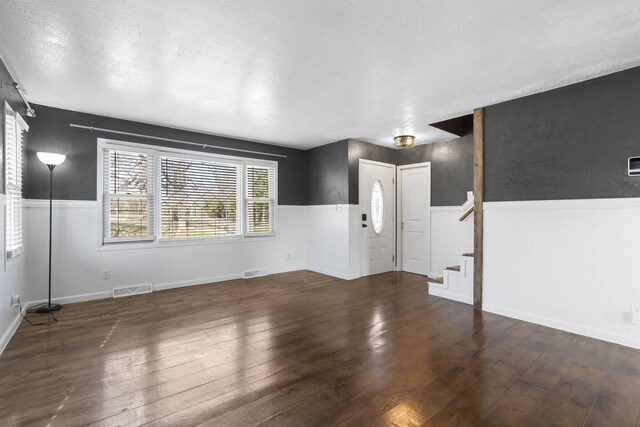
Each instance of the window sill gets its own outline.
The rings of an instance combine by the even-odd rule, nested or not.
[[[129,250],[152,249],[158,249],[175,247],[201,246],[227,244],[244,244],[259,241],[272,241],[276,239],[276,234],[257,236],[244,236],[190,240],[186,239],[180,240],[161,240],[142,242],[128,242],[110,243],[104,244],[100,243],[99,251],[112,251]]]

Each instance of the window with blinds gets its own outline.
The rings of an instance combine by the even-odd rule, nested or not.
[[[103,193],[103,242],[148,241],[158,242],[234,238],[274,235],[277,197],[277,163],[272,161],[253,160],[236,157],[194,153],[184,150],[170,148],[156,149],[143,145],[112,142],[101,142]]]
[[[103,175],[104,187],[103,196],[104,242],[147,240],[154,240],[154,194],[153,187],[154,177],[153,173],[154,157],[152,153],[105,148],[103,154]]]
[[[247,165],[245,168],[245,213],[246,235],[258,235],[273,234],[274,230],[275,196],[275,168],[271,167]]]
[[[27,127],[18,115],[5,102],[5,157],[6,209],[5,232],[5,246],[7,258],[11,258],[16,256],[21,253],[23,248],[22,225],[22,179],[23,157],[23,144]]]
[[[163,156],[160,156],[161,178],[161,239],[182,239],[238,235],[240,231],[239,215],[241,180],[241,165],[237,164]]]

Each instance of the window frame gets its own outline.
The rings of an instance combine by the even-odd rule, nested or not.
[[[5,216],[4,231],[4,249],[5,269],[10,263],[24,252],[24,231],[23,192],[24,154],[24,142],[22,138],[18,138],[18,127],[28,134],[29,126],[18,112],[14,111],[8,103],[4,100],[2,112],[2,119],[4,123],[3,129],[4,133],[2,136],[4,144],[2,155],[3,155],[4,168],[3,172],[4,176],[4,212]],[[20,171],[16,175],[17,185],[17,189],[12,189],[12,192],[17,192],[19,202],[16,210],[19,217],[18,221],[20,229],[20,244],[14,248],[9,250],[7,246],[9,232],[8,227],[9,223],[8,218],[11,207],[10,187],[8,160],[8,154],[9,146],[7,138],[7,126],[8,124],[6,119],[8,114],[13,115],[15,121],[13,130],[16,147],[16,159],[21,165],[15,169]],[[18,141],[21,143],[18,148]]]
[[[161,221],[162,207],[162,190],[161,186],[162,182],[161,170],[161,166],[160,158],[164,156],[169,157],[198,161],[221,162],[240,166],[241,171],[240,176],[240,185],[244,184],[242,173],[245,167],[243,163],[231,157],[222,160],[217,156],[209,156],[205,157],[200,155],[195,155],[191,153],[171,152],[163,149],[156,152],[156,160],[158,167],[156,182],[158,183],[158,199],[156,216],[158,219],[157,223],[158,239],[161,242],[174,242],[185,241],[189,242],[212,239],[221,240],[226,239],[235,240],[242,236],[244,230],[242,222],[243,218],[241,213],[237,213],[238,217],[236,220],[238,232],[234,235],[213,236],[193,237],[180,237],[172,238],[162,237],[162,225]],[[236,196],[238,202],[242,204],[241,208],[243,207],[242,194]]]
[[[249,242],[255,239],[274,239],[277,233],[278,199],[278,162],[274,160],[267,160],[210,153],[184,149],[103,138],[98,138],[97,163],[97,197],[99,205],[98,214],[98,250],[112,250],[184,246],[211,244]],[[213,236],[174,238],[161,238],[161,212],[162,208],[161,191],[161,167],[160,156],[177,157],[187,159],[237,164],[241,166],[241,187],[239,200],[243,204],[238,210],[240,231],[237,235],[225,236]],[[155,220],[152,231],[153,239],[147,240],[130,240],[104,241],[104,229],[105,225],[104,210],[104,148],[128,151],[144,150],[152,153],[153,161],[153,195],[154,199],[153,212]],[[273,232],[269,233],[256,233],[246,234],[245,215],[246,206],[245,197],[245,172],[247,166],[270,167],[274,169],[274,194],[273,201],[274,205]]]
[[[104,175],[104,150],[109,149],[126,152],[135,153],[148,154],[150,161],[154,163],[151,167],[151,172],[147,171],[148,177],[152,182],[147,186],[152,189],[146,196],[121,194],[115,193],[104,193],[105,183],[102,179],[102,194],[100,207],[102,210],[102,216],[103,220],[102,224],[103,244],[138,242],[149,242],[155,240],[157,218],[151,210],[155,210],[157,203],[155,188],[155,155],[152,150],[144,149],[136,149],[129,147],[106,146],[101,149],[102,163],[98,165]],[[136,237],[105,237],[105,228],[111,215],[104,216],[106,212],[111,212],[105,208],[105,203],[108,198],[115,197],[137,199],[142,199],[146,198],[148,207],[147,222],[147,227],[149,232],[146,236]]]
[[[251,163],[243,165],[243,180],[242,184],[243,188],[243,222],[244,220],[243,229],[245,237],[275,236],[276,221],[275,220],[277,201],[277,167],[274,171],[274,177],[275,181],[274,186],[274,197],[264,198],[250,198],[248,195],[249,190],[248,183],[248,168],[250,167],[263,168],[268,170],[270,166],[259,165]],[[268,232],[249,232],[249,214],[249,203],[265,202],[273,205],[273,229]]]

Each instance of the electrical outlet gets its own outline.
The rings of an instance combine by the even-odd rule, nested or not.
[[[291,252],[287,252],[286,255],[285,259],[288,260],[292,259],[291,258]]]
[[[110,279],[110,270],[108,269],[106,269],[102,271],[102,278],[103,280],[107,280]]]
[[[16,307],[20,305],[20,296],[16,294],[12,295],[11,296],[11,305],[12,307]]]

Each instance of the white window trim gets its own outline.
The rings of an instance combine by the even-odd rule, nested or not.
[[[213,240],[218,241],[236,241],[242,238],[243,227],[242,220],[243,220],[242,213],[240,213],[241,217],[238,222],[239,234],[228,236],[219,236],[172,238],[162,237],[161,228],[161,211],[162,205],[161,196],[158,192],[158,201],[155,206],[156,210],[157,225],[158,241],[162,243],[177,242],[202,242],[206,243]],[[172,149],[166,149],[161,147],[157,152],[156,157],[158,158],[164,155],[169,155],[172,157],[190,160],[219,160],[224,162],[241,166],[241,170],[244,171],[244,163],[238,157],[210,155],[212,153],[202,153],[208,156],[203,156],[188,150]],[[158,161],[156,173],[156,182],[158,185],[158,191],[161,192],[161,166]],[[242,201],[243,194],[240,198]]]
[[[247,176],[247,166],[263,166],[253,163],[245,164],[242,169],[243,180],[242,184],[243,216],[243,228],[244,236],[250,238],[269,236],[275,236],[277,201],[277,168],[276,166],[275,174],[276,184],[274,190],[274,198],[264,199],[257,199],[249,198],[247,193],[248,189],[245,179]],[[247,215],[248,211],[248,203],[251,201],[256,202],[273,202],[274,208],[273,231],[266,233],[262,232],[258,233],[248,231],[248,219]]]
[[[277,232],[278,216],[278,162],[276,161],[224,155],[167,147],[102,138],[98,138],[97,151],[97,186],[98,214],[98,247],[99,251],[187,246],[234,243],[248,243],[257,239],[264,240],[274,240]],[[238,235],[230,236],[214,236],[195,238],[162,239],[160,235],[161,223],[161,201],[159,197],[161,178],[161,170],[158,159],[162,155],[168,155],[187,159],[220,161],[222,162],[238,164],[242,166],[242,189],[241,199],[243,203],[240,222],[242,229]],[[155,221],[152,239],[145,240],[105,241],[104,236],[104,182],[103,153],[105,148],[153,152],[155,181],[153,185],[155,201],[154,205],[156,222]],[[247,165],[271,167],[275,169],[274,210],[274,227],[272,233],[256,233],[246,234],[245,212],[245,170]]]
[[[3,156],[4,166],[4,193],[2,202],[2,208],[4,212],[5,223],[3,224],[4,230],[4,236],[3,247],[5,272],[10,268],[24,251],[24,212],[22,188],[24,178],[20,176],[21,181],[19,190],[20,196],[20,211],[21,240],[21,244],[12,251],[7,251],[7,216],[8,212],[7,181],[7,167],[6,160],[8,157],[7,153],[8,147],[6,137],[6,118],[7,110],[11,112],[15,117],[16,125],[21,127],[25,132],[29,132],[29,126],[19,113],[13,110],[8,103],[4,101],[1,118],[4,122],[4,134],[1,136],[4,144]],[[21,156],[21,174],[24,174],[24,145],[22,145],[19,155]],[[17,142],[17,133],[15,136]]]
[[[102,242],[106,244],[122,243],[125,244],[139,242],[150,242],[155,240],[157,236],[155,236],[156,228],[151,216],[148,216],[148,227],[151,234],[141,237],[125,238],[119,237],[105,238],[103,233]],[[104,148],[111,148],[126,152],[149,154],[150,161],[154,162],[154,168],[156,161],[156,156],[154,151],[149,149],[132,147],[118,146],[112,146],[106,145],[101,149],[99,160],[104,160]],[[104,233],[104,216],[105,212],[104,205],[107,196],[104,192],[104,180],[100,189],[102,193],[99,207],[102,209],[101,216],[103,220],[100,232]],[[158,203],[156,199],[157,195],[154,193],[147,196],[147,199],[151,199],[151,206],[155,207]],[[104,162],[98,165],[99,173],[104,173]],[[155,192],[155,180],[150,188]],[[118,196],[124,198],[129,197],[125,193]],[[142,198],[142,196],[135,195],[131,198]]]

